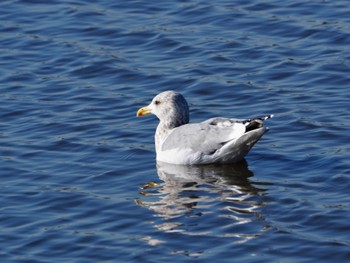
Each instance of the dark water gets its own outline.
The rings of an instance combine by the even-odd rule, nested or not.
[[[0,116],[0,258],[3,262],[190,262],[350,262],[350,149],[349,145],[350,119],[350,1],[293,0],[285,1],[270,0],[162,1],[6,0],[0,2]],[[182,167],[156,164],[152,140],[157,121],[154,117],[136,118],[136,109],[147,104],[155,94],[168,89],[176,90],[184,94],[191,106],[192,121],[199,121],[216,116],[243,118],[264,114],[276,114],[267,124],[271,129],[247,156],[245,163],[227,166]]]

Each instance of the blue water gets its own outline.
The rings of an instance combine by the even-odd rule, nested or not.
[[[211,262],[294,262],[350,262],[350,138],[350,15],[350,1],[292,0],[282,1],[272,0],[158,1],[4,0],[0,4],[0,210],[0,261],[5,262]],[[178,167],[156,164],[153,137],[157,121],[154,116],[135,118],[137,108],[148,104],[154,95],[168,89],[179,91],[187,98],[191,109],[191,120],[195,122],[218,116],[246,118],[267,114],[276,116],[267,122],[270,130],[248,155],[243,163],[228,166]]]

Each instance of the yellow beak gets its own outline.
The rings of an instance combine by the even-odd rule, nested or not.
[[[143,107],[138,110],[136,115],[137,117],[141,117],[143,116],[151,113],[151,109],[150,108],[146,106],[147,107]]]

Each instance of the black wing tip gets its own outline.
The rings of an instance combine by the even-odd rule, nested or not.
[[[263,127],[264,121],[273,117],[275,115],[271,114],[264,117],[257,118],[248,120],[242,123],[246,126],[246,132],[247,132]]]
[[[273,116],[275,115],[271,114],[266,116],[262,119],[264,120],[269,119],[275,117]]]

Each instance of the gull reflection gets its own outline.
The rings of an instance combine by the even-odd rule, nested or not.
[[[164,182],[145,184],[141,193],[145,196],[136,202],[155,212],[156,216],[162,219],[160,222],[153,222],[158,229],[168,232],[180,232],[189,235],[211,235],[227,237],[231,236],[246,240],[259,236],[260,232],[267,229],[264,225],[264,219],[261,214],[261,210],[265,205],[264,193],[266,189],[260,188],[269,184],[263,183],[252,183],[250,178],[254,175],[248,168],[247,163],[244,161],[238,164],[221,166],[215,165],[187,166],[169,164],[157,162],[157,171],[159,178]],[[249,223],[249,227],[245,226]]]

